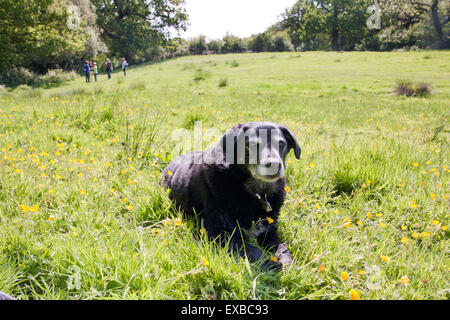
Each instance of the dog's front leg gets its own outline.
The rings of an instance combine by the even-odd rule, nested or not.
[[[260,259],[263,255],[262,251],[258,248],[245,242],[241,230],[234,219],[233,220],[225,209],[221,209],[208,212],[208,213],[204,218],[204,226],[208,234],[208,237],[212,240],[218,240],[224,247],[228,242],[228,248],[232,251],[239,253],[243,257],[247,257],[251,263]]]

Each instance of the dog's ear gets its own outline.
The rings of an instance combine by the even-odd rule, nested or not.
[[[291,151],[289,150],[294,149],[295,157],[298,159],[300,159],[301,153],[301,149],[294,135],[291,130],[284,126],[281,126],[280,128],[286,139],[288,143],[288,151]]]

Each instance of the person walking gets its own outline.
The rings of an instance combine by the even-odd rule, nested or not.
[[[125,58],[123,56],[122,61],[122,69],[124,73],[124,78],[126,75],[126,69],[127,71],[128,64]]]
[[[93,62],[91,61],[89,61],[90,71],[90,82],[92,82],[93,78],[93,69],[94,71]]]
[[[86,83],[90,82],[90,68],[89,61],[85,61],[84,70],[86,79]]]
[[[113,69],[113,67],[112,63],[108,57],[106,60],[105,67],[106,65],[106,70],[108,75],[108,79],[111,79],[111,73]]]

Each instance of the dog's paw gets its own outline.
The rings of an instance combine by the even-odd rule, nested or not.
[[[279,245],[275,254],[276,259],[277,257],[277,262],[281,264],[285,269],[286,270],[289,268],[292,263],[292,259],[293,260],[291,255],[287,248],[282,244],[279,244]]]

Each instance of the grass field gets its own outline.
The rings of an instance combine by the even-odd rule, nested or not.
[[[85,84],[83,77],[57,88],[45,89],[18,88],[13,91],[0,90],[0,290],[23,299],[350,299],[350,290],[355,290],[361,299],[448,299],[450,295],[449,272],[449,158],[450,52],[423,51],[386,53],[273,53],[187,57],[130,69],[126,78],[117,72],[109,82],[103,74],[98,83]],[[196,122],[201,122],[203,129],[214,128],[224,131],[238,123],[263,120],[278,122],[291,128],[302,146],[301,161],[289,154],[287,180],[290,188],[280,219],[280,234],[293,255],[294,263],[287,273],[262,273],[259,268],[208,241],[196,221],[187,220],[173,206],[158,181],[164,168],[172,159],[177,142],[170,138],[177,128],[192,132]],[[392,94],[396,81],[402,79],[432,84],[432,95],[425,97],[399,97]],[[204,145],[211,145],[214,139],[205,136]]]

